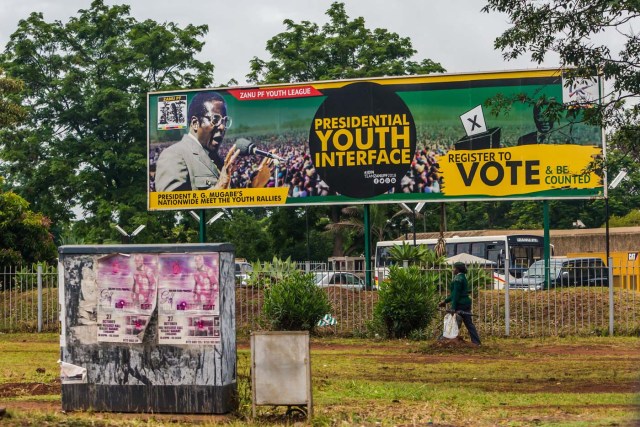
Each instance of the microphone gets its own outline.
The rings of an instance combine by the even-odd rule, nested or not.
[[[239,151],[241,155],[257,155],[270,158],[276,160],[280,161],[284,161],[284,159],[272,153],[258,149],[253,142],[247,139],[243,138],[236,139],[235,146]]]

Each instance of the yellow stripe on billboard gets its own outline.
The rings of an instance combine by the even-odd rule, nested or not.
[[[255,188],[195,191],[173,192],[151,192],[149,201],[151,209],[183,209],[233,207],[240,206],[260,206],[281,205],[286,203],[287,195],[287,188]]]
[[[597,147],[569,145],[558,146],[542,145],[529,145],[525,146],[488,150],[469,150],[451,151],[439,158],[443,181],[442,193],[448,196],[461,196],[472,194],[491,196],[508,196],[560,189],[584,189],[602,187],[601,180],[594,171],[577,168],[575,165],[589,165],[602,153]]]

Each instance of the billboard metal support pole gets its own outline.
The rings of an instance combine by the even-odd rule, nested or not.
[[[505,281],[504,288],[505,286],[505,336],[510,336],[510,294],[509,296],[510,282],[509,280],[510,274],[509,268],[510,264],[510,260],[508,252],[505,257],[505,263],[504,267]]]
[[[549,201],[544,199],[543,204],[543,213],[544,235],[544,250],[545,274],[545,284],[548,288],[549,285],[550,277],[550,232],[549,230],[550,226]]]
[[[613,275],[612,258],[607,258],[608,270],[608,279],[609,301],[609,336],[613,336],[614,332],[614,290]]]
[[[43,270],[41,264],[37,264],[37,311],[38,309],[37,318],[37,331],[42,333],[43,315],[43,301],[42,276]]]
[[[412,224],[413,232],[413,245],[416,246],[416,206],[414,205],[412,209],[413,217],[413,226]]]
[[[201,243],[205,243],[206,241],[206,232],[205,213],[205,209],[201,209],[200,211],[199,220],[199,242]]]
[[[307,257],[307,261],[310,261],[310,241],[309,224],[308,207],[305,206],[305,215],[306,235]]]
[[[365,203],[364,208],[364,238],[365,272],[365,283],[366,289],[372,289],[371,278],[371,261],[370,232],[370,205]]]
[[[610,253],[610,235],[609,222],[610,214],[609,199],[607,194],[604,198],[605,204],[605,246],[606,258],[608,267],[611,267],[611,264],[609,263]]]

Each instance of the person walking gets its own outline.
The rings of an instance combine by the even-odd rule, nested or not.
[[[473,323],[471,313],[472,301],[469,295],[470,291],[466,275],[467,270],[465,264],[457,261],[454,265],[454,277],[449,286],[449,296],[439,304],[439,307],[445,307],[447,303],[451,303],[451,310],[457,314],[457,321],[459,328],[462,319],[469,333],[472,343],[479,346],[481,343],[479,335]]]

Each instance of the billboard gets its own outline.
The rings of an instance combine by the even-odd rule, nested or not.
[[[454,74],[335,81],[268,86],[175,91],[148,94],[148,206],[150,210],[297,205],[532,199],[589,198],[603,196],[603,181],[589,166],[602,154],[601,128],[582,123],[580,110],[564,103],[597,91],[597,82],[583,82],[578,89],[564,84],[559,70],[534,70],[492,73]],[[553,116],[544,110],[554,108]]]

